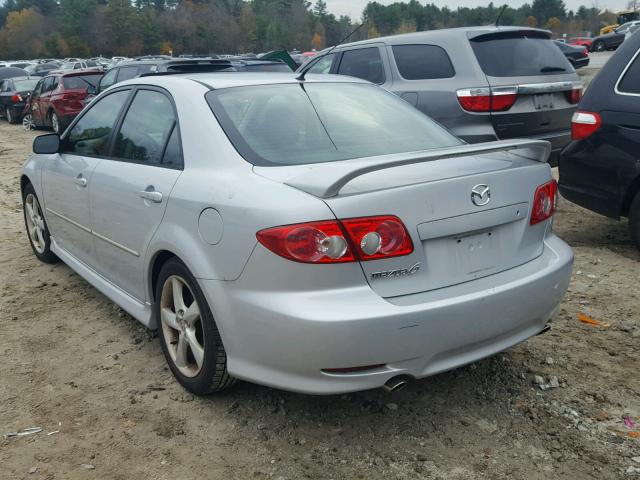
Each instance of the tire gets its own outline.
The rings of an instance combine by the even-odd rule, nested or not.
[[[640,248],[640,193],[637,193],[635,197],[630,206],[628,220],[629,218],[629,228],[632,239],[636,245],[639,250]]]
[[[23,194],[23,214],[28,238],[32,249],[37,258],[44,263],[56,263],[60,260],[51,250],[51,242],[50,233],[38,199],[32,184],[28,183],[24,189]],[[33,215],[29,213],[33,211]]]
[[[593,47],[593,51],[600,52],[604,51],[606,49],[603,41],[598,41],[594,43]]]
[[[33,117],[31,113],[27,113],[22,119],[22,125],[25,130],[35,130],[36,126],[33,120]]]
[[[60,129],[61,127],[58,115],[53,111],[52,111],[50,115],[50,118],[52,129],[54,133],[61,134]]]
[[[159,274],[155,292],[154,315],[158,322],[158,335],[165,358],[173,374],[180,384],[189,391],[197,395],[209,395],[223,390],[235,383],[235,379],[228,374],[226,352],[209,306],[196,280],[184,264],[174,257],[167,261],[162,267]],[[176,292],[181,292],[177,301]],[[195,314],[194,304],[199,313]]]

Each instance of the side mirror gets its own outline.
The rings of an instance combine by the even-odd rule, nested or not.
[[[89,85],[87,88],[87,94],[92,95],[97,95],[97,87],[93,85]]]
[[[53,133],[49,134],[41,135],[35,138],[33,142],[33,152],[36,154],[54,154],[59,152],[60,144],[60,139],[59,134]]]

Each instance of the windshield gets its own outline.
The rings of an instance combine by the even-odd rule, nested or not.
[[[472,47],[482,69],[486,75],[497,77],[533,76],[541,75],[558,74],[574,71],[571,65],[559,49],[555,48],[552,41],[536,32],[514,32],[484,35],[471,41]]]
[[[33,90],[39,80],[40,79],[31,79],[27,80],[14,80],[14,82],[15,90],[20,92]]]
[[[63,80],[64,87],[67,89],[83,89],[85,90],[91,85],[96,87],[103,74],[95,74],[93,75],[87,75],[64,77]]]
[[[76,62],[63,62],[60,66],[59,68],[62,70],[70,70],[74,69]]]
[[[212,109],[232,143],[244,158],[255,165],[294,165],[345,160],[371,156],[419,151],[458,145],[463,143],[432,120],[398,97],[378,87],[365,84],[319,83],[315,84],[286,84],[230,88],[208,92],[206,97]]]

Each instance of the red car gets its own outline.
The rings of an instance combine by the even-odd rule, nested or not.
[[[50,127],[57,133],[62,133],[75,117],[83,108],[83,101],[87,95],[87,88],[92,85],[96,86],[104,72],[93,70],[84,70],[65,73],[52,73],[42,78],[31,92],[23,113],[23,126],[29,129],[39,127]]]
[[[567,43],[570,45],[577,46],[583,46],[587,48],[587,50],[591,50],[593,39],[589,37],[574,37],[569,39]]]

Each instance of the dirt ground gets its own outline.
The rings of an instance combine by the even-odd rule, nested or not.
[[[39,263],[31,251],[23,226],[19,185],[19,169],[29,152],[34,134],[0,121],[0,479],[305,479],[615,479],[640,477],[640,306],[640,255],[631,243],[625,222],[611,221],[561,200],[554,230],[574,248],[576,258],[572,283],[551,331],[490,359],[415,383],[392,395],[379,390],[339,396],[315,397],[289,393],[241,382],[226,393],[208,398],[194,398],[176,383],[165,366],[158,339],[63,264],[51,266]],[[44,429],[35,435],[4,439],[1,434],[35,426]],[[577,320],[580,312],[602,323],[596,327]]]

